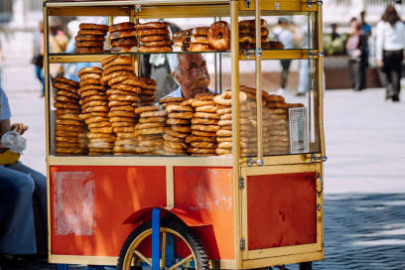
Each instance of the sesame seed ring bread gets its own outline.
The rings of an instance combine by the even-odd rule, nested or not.
[[[102,138],[107,138],[116,139],[115,134],[111,133],[93,133],[89,132],[86,134],[87,138],[91,139]]]
[[[216,136],[221,137],[231,137],[232,135],[232,131],[228,130],[221,129],[216,132]]]
[[[136,38],[134,37],[130,37],[128,38],[122,38],[111,40],[111,46],[113,47],[130,46],[137,46],[138,44],[138,42]]]
[[[285,114],[287,113],[287,109],[282,108],[278,108],[276,109],[270,109],[269,108],[268,113],[273,114]]]
[[[191,130],[190,126],[178,125],[171,125],[170,129],[171,128],[173,130],[178,132],[189,133],[191,132]]]
[[[84,47],[80,48],[76,47],[74,52],[77,54],[90,54],[103,53],[104,51],[103,47]]]
[[[136,155],[136,152],[129,152],[125,153],[119,152],[114,152],[113,155],[116,156],[127,156]]]
[[[219,51],[222,51],[229,50],[230,46],[230,28],[228,23],[224,21],[220,21],[213,23],[210,27],[208,31],[208,40],[210,45],[215,49]]]
[[[153,105],[151,106],[147,106],[139,107],[135,109],[135,113],[138,114],[148,111],[156,111],[163,110],[163,107],[158,105]]]
[[[300,103],[287,103],[286,106],[287,104],[287,108],[294,108],[301,107],[305,107],[304,104]]]
[[[268,115],[266,118],[273,120],[286,119],[288,118],[286,114],[270,114],[272,115]],[[266,121],[266,119],[263,120]]]
[[[187,148],[187,144],[183,143],[176,142],[170,141],[164,141],[164,146],[167,147],[177,149],[185,149]]]
[[[170,125],[189,125],[190,123],[191,122],[187,119],[182,119],[170,118],[168,119],[167,120],[167,124]]]
[[[161,104],[166,103],[179,102],[179,103],[185,100],[184,98],[180,97],[165,97],[167,98],[160,99],[159,102]]]
[[[77,88],[67,84],[55,82],[54,84],[53,82],[53,87],[57,89],[62,90],[73,92],[77,92]]]
[[[151,86],[156,86],[157,84],[155,80],[150,78],[141,78],[141,80],[145,85],[146,86],[150,85]]]
[[[231,149],[232,147],[232,142],[222,142],[218,144],[218,148]]]
[[[84,98],[79,101],[79,104],[82,105],[83,105],[89,102],[94,101],[107,101],[108,99],[108,97],[104,95],[103,96],[97,95],[93,95],[95,96],[89,96]]]
[[[138,154],[146,155],[149,154],[154,151],[158,151],[160,147],[161,146],[138,146],[136,151],[137,151]]]
[[[112,89],[118,90],[122,90],[135,93],[141,93],[141,89],[140,87],[130,86],[132,85],[118,84],[114,84]]]
[[[225,142],[230,142],[234,141],[232,139],[232,137],[217,137],[216,140],[218,143]]]
[[[228,125],[230,126],[221,126],[221,129],[226,130],[232,131],[232,125]]]
[[[80,69],[80,71],[78,73],[79,78],[80,77],[84,75],[85,74],[102,74],[102,69],[98,67],[87,67]]]
[[[55,122],[57,125],[65,125],[80,126],[84,126],[85,123],[80,120],[63,119],[56,119]]]
[[[55,96],[54,99],[55,101],[60,102],[64,102],[69,103],[78,104],[78,100],[74,98],[72,98],[65,96]]]
[[[128,133],[120,132],[121,133],[117,133],[117,137],[123,139],[127,139],[129,138],[134,139],[138,137],[138,135],[137,137],[134,133],[130,132],[132,133]]]
[[[173,34],[173,38],[175,39],[180,38],[186,36],[191,36],[193,31],[193,29],[186,29],[188,30],[183,30],[177,31],[177,32]]]
[[[130,64],[128,65],[116,65],[110,66],[106,68],[104,68],[103,75],[104,76],[112,73],[118,71],[122,71],[124,70],[134,72],[134,69],[132,65]]]
[[[100,81],[103,85],[111,84],[110,83],[110,81],[116,78],[121,77],[125,77],[125,76],[129,78],[134,76],[134,72],[132,71],[128,71],[123,70],[119,71],[113,72],[107,75],[104,75]],[[121,84],[119,84],[119,82],[118,84],[114,84],[114,88],[115,87]]]
[[[283,97],[279,95],[268,95],[267,100],[267,101],[274,102],[285,102],[285,101],[284,97]]]
[[[102,47],[104,43],[104,41],[76,41],[75,44],[76,48],[80,48],[93,47]]]
[[[68,131],[59,130],[55,131],[55,133],[56,136],[65,137],[74,137],[83,138],[81,139],[86,138],[86,134],[80,131],[81,132],[73,131]]]
[[[216,139],[211,137],[200,136],[196,136],[192,135],[193,136],[188,136],[185,141],[186,143],[199,142],[204,142],[215,143],[216,141]]]
[[[85,120],[85,123],[89,125],[89,124],[93,123],[102,122],[109,121],[109,117],[99,116],[92,116],[94,117],[90,117]]]
[[[135,102],[141,100],[135,95],[110,95],[109,98],[110,101],[124,101]]]
[[[130,145],[134,146],[138,145],[138,140],[133,138],[131,139],[125,139],[117,138],[115,142],[115,146],[121,146]]]
[[[90,143],[97,142],[101,142],[112,143],[116,141],[117,140],[116,137],[112,136],[108,136],[110,137],[103,137],[93,138],[89,138]],[[102,134],[104,133],[99,133]]]
[[[89,129],[93,128],[97,128],[110,127],[112,126],[110,122],[105,121],[103,122],[98,122],[89,124],[88,127]]]
[[[111,32],[113,32],[125,30],[134,30],[135,28],[135,23],[131,22],[124,22],[122,23],[114,24],[108,27],[108,31]]]
[[[200,52],[211,51],[215,51],[209,44],[193,43],[192,43],[189,48],[189,51],[192,52]]]
[[[201,118],[214,119],[218,119],[221,117],[218,114],[214,113],[199,112],[195,112],[194,114],[194,118]]]
[[[80,109],[80,106],[77,104],[69,103],[55,102],[54,105],[55,108],[68,109]]]
[[[135,127],[133,126],[129,126],[131,127],[117,127],[113,128],[114,133],[118,133],[116,134],[123,133],[131,133],[135,135],[134,133],[135,131]]]
[[[117,89],[111,89],[113,88],[106,90],[106,94],[107,96],[116,95],[128,95],[137,96],[137,93],[135,93],[128,91],[121,90]]]
[[[136,45],[130,45],[126,46],[115,46],[111,48],[111,53],[135,53],[139,51],[139,47]]]
[[[112,148],[89,148],[89,155],[110,155],[112,151]]]
[[[59,131],[75,131],[80,132],[85,131],[85,127],[83,126],[78,126],[74,125],[76,126],[70,125],[55,125],[55,129]]]
[[[214,149],[217,148],[217,144],[216,143],[208,142],[191,142],[190,145],[191,147],[196,148],[210,148]]]
[[[196,124],[211,125],[216,125],[218,124],[218,120],[216,119],[200,118],[192,118],[191,121],[192,124]]]
[[[161,41],[144,42],[143,41],[140,45],[144,47],[171,47],[173,44],[173,42],[168,40],[159,40]]]
[[[81,93],[81,92],[89,90],[98,90],[103,91],[105,90],[105,86],[101,85],[86,85],[84,86],[79,88],[78,91],[79,96]]]
[[[167,128],[166,130],[166,134],[170,135],[168,136],[173,136],[173,137],[185,139],[188,135],[189,137],[189,134],[175,131],[170,129],[171,128]]]
[[[215,149],[205,148],[200,148],[188,147],[187,150],[188,153],[197,154],[215,154]]]
[[[161,123],[158,122],[154,123],[139,123],[135,125],[135,127],[137,130],[141,129],[150,128],[161,127],[165,127],[166,125],[165,123]]]
[[[137,33],[137,31],[135,30],[125,30],[121,31],[118,31],[110,33],[110,40],[120,39],[123,38],[136,37]]]
[[[133,113],[134,108],[130,105],[125,105],[123,106],[118,106],[110,107],[110,113],[115,112],[128,112]]]
[[[164,22],[151,22],[147,23],[141,24],[136,25],[136,29],[138,30],[149,29],[166,29],[168,27],[168,23]]]
[[[82,30],[95,30],[108,31],[108,29],[109,29],[107,25],[99,24],[83,23],[82,22],[79,26],[79,29]]]
[[[99,85],[101,84],[99,79],[88,79],[86,80],[81,80],[80,85],[80,87],[82,87],[86,85]]]
[[[232,108],[230,107],[228,108],[218,108],[216,113],[220,115],[231,114],[232,116]]]
[[[137,130],[134,132],[138,135],[145,135],[156,134],[160,134],[165,133],[167,128],[165,127],[157,127],[155,128],[149,128]]]
[[[58,119],[73,120],[79,120],[77,121],[81,120],[79,114],[62,114],[57,116]]]
[[[65,114],[80,114],[80,110],[78,109],[68,109],[60,108],[55,110],[55,113],[57,116]]]
[[[188,99],[183,101],[178,105],[185,106],[192,106],[192,101],[193,103],[194,99]]]
[[[232,120],[232,114],[228,113],[230,114],[223,114],[220,116],[220,120]]]
[[[136,116],[137,115],[133,112],[129,111],[110,111],[108,114],[109,117],[130,117],[135,118]]]
[[[82,74],[84,75],[80,76],[80,80],[88,80],[90,79],[99,80],[101,79],[101,75],[100,74],[92,73],[85,73],[87,74]]]
[[[85,104],[84,104],[81,106],[82,110],[88,108],[88,107],[103,106],[107,106],[108,104],[108,102],[106,101],[99,101],[95,100],[97,101],[91,101]]]
[[[99,41],[103,42],[105,41],[105,37],[104,36],[88,35],[78,35],[75,37],[75,41]]]
[[[169,113],[174,112],[192,112],[193,110],[192,108],[188,106],[174,105],[170,105],[166,107],[165,106],[165,110]]]
[[[142,112],[140,115],[140,117],[155,117],[166,116],[167,114],[168,113],[164,110],[160,110],[162,111],[150,111]]]
[[[115,58],[110,61],[106,62],[103,66],[104,69],[106,69],[112,66],[120,66],[131,65],[133,64],[133,60],[128,56],[121,55],[121,56]]]
[[[72,80],[62,77],[56,77],[54,80],[55,84],[56,83],[66,84],[71,86],[75,88],[78,88],[79,86],[79,82]]]
[[[80,138],[76,136],[69,136],[71,137],[66,136],[62,137],[58,136],[56,138],[55,136],[55,141],[58,142],[64,142],[73,143],[77,143],[85,141],[85,138]]]
[[[198,130],[192,130],[192,135],[197,136],[208,137],[215,138],[216,134],[215,132],[202,131]]]
[[[266,134],[266,136],[286,136],[288,135],[288,131],[286,130],[274,130],[270,129],[270,130],[265,132]]]
[[[105,96],[105,92],[96,90],[85,90],[87,91],[82,91],[80,94],[83,99],[90,96],[94,96],[97,95],[101,96]]]
[[[168,118],[172,118],[185,119],[189,119],[193,118],[193,113],[191,112],[173,112],[168,114]]]
[[[169,35],[169,30],[166,28],[159,28],[161,29],[156,28],[146,29],[138,30],[137,34],[138,34],[139,37],[146,36],[163,35]]]
[[[180,138],[176,137],[166,134],[164,134],[163,137],[164,140],[174,142],[183,143],[185,142],[183,138]]]
[[[187,155],[187,154],[184,149],[178,149],[172,148],[165,146],[164,148],[165,154],[170,155]]]
[[[145,47],[143,46],[139,48],[139,52],[143,53],[147,53],[164,52],[171,52],[174,50],[171,47],[167,46],[151,47]]]
[[[79,35],[87,35],[100,36],[104,36],[108,33],[107,32],[106,30],[92,29],[85,29],[81,30],[78,30],[80,31],[76,33]]]
[[[88,146],[90,147],[88,148],[102,148],[104,149],[109,148],[113,148],[115,143],[111,142],[95,141],[94,142],[90,142]]]
[[[220,128],[220,126],[214,125],[199,125],[193,124],[192,126],[191,124],[191,129],[194,130],[204,131],[211,132],[217,132]]]
[[[126,101],[121,101],[113,100],[108,103],[108,107],[111,108],[119,106],[131,106],[132,104],[132,102]],[[133,111],[133,108],[132,109]]]
[[[115,85],[116,84],[121,84],[133,86],[137,87],[141,87],[141,83],[137,77],[133,76],[129,77],[130,76],[121,76],[111,80],[108,82],[109,84],[112,88],[116,88]]]
[[[134,123],[136,122],[136,119],[134,118],[128,117],[124,117],[114,116],[116,117],[111,117],[110,120],[111,123],[117,122],[121,122]]]
[[[98,112],[108,112],[108,107],[106,106],[96,106],[92,107],[89,107],[82,110],[83,113]]]
[[[139,118],[139,123],[150,123],[159,122],[166,123],[166,117],[145,117],[143,118]]]
[[[93,133],[113,133],[112,127],[104,127],[100,128],[89,128],[90,132]]]
[[[56,147],[55,150],[56,153],[59,154],[85,154],[87,151],[87,149],[79,148],[66,148]]]
[[[203,35],[207,36],[208,35],[209,27],[196,27],[198,28],[194,28],[192,31],[192,35]]]
[[[197,99],[193,99],[191,103],[192,108],[193,107],[210,106],[214,106],[217,104],[212,100],[205,100]]]
[[[101,61],[101,65],[104,69],[105,67],[105,66],[115,60],[121,56],[113,55],[111,56],[106,57]]]
[[[215,151],[216,154],[220,156],[225,155],[230,155],[232,154],[232,150],[231,149],[227,149],[217,148]]]
[[[267,107],[271,109],[272,108],[288,108],[288,105],[284,102],[268,102],[267,105]]]
[[[206,105],[204,106],[200,106],[195,108],[196,113],[197,112],[201,112],[216,113],[217,109],[217,107],[215,106],[210,105]]]
[[[195,35],[191,36],[191,43],[205,44],[209,45],[208,38],[208,36],[206,35]]]
[[[219,126],[231,126],[232,124],[232,120],[220,120],[218,123]]]
[[[157,98],[156,97],[155,95],[151,96],[145,96],[141,95],[141,98],[142,102],[148,102],[153,101]]]

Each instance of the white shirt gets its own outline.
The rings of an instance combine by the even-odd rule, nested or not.
[[[178,88],[164,97],[162,98],[169,97],[183,97],[182,95],[181,86],[178,87]],[[214,93],[214,91],[208,88],[207,87],[207,91]]]
[[[382,60],[383,56],[383,50],[390,51],[400,50],[405,48],[405,26],[402,21],[398,21],[393,27],[387,22],[382,21],[378,23],[377,28],[376,52],[376,57],[378,61]]]
[[[1,87],[0,89],[0,121],[3,120],[9,119],[11,118],[11,114],[9,106],[8,99],[5,93]]]

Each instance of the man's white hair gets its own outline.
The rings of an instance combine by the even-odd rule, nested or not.
[[[181,74],[180,63],[178,56],[178,54],[167,54],[167,60],[170,67],[171,73],[173,74],[174,72],[178,74],[179,75]]]

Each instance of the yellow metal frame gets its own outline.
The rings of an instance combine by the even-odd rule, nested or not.
[[[325,144],[323,128],[323,56],[317,53],[323,52],[322,35],[322,7],[315,2],[309,5],[305,0],[251,0],[251,7],[246,7],[244,0],[164,0],[148,1],[107,1],[50,3],[45,1],[44,9],[45,60],[44,65],[46,80],[46,104],[47,174],[50,175],[50,166],[166,166],[167,209],[174,207],[174,183],[173,166],[182,166],[232,167],[234,184],[234,260],[209,261],[212,268],[231,269],[245,269],[323,259],[323,194],[318,195],[317,202],[322,208],[318,212],[317,233],[317,244],[248,251],[241,251],[239,245],[242,238],[247,239],[247,209],[246,192],[247,186],[243,189],[239,189],[239,178],[251,175],[315,171],[323,176],[323,163],[313,163],[312,157],[320,157],[325,155]],[[109,16],[109,24],[112,24],[114,16],[128,16],[131,21],[148,18],[230,17],[231,26],[231,57],[232,75],[231,79],[232,93],[232,117],[236,120],[232,122],[233,137],[233,155],[229,157],[172,157],[142,156],[120,157],[66,157],[49,155],[50,151],[50,90],[48,72],[50,63],[99,62],[112,54],[78,55],[48,54],[48,16]],[[261,90],[261,61],[271,59],[316,59],[316,68],[314,102],[318,141],[320,145],[320,151],[316,153],[278,156],[263,156],[261,126],[258,124],[258,156],[254,158],[263,161],[264,167],[255,163],[249,167],[247,158],[241,158],[239,146],[240,139],[239,72],[239,61],[255,60],[256,64],[256,88]],[[314,50],[307,49],[295,50],[276,50],[262,51],[262,54],[249,54],[239,51],[239,38],[238,21],[240,17],[255,16],[257,26],[259,25],[261,16],[276,15],[309,15],[313,19],[313,28],[316,33]],[[54,263],[65,263],[103,265],[115,265],[118,257],[54,255],[49,247],[49,262]],[[257,106],[257,116],[260,124],[262,116],[261,106]],[[50,212],[50,184],[48,176],[48,212]],[[135,5],[141,5],[141,12],[135,12]],[[256,47],[261,48],[261,40],[257,37]],[[257,98],[258,104],[261,104],[261,95],[258,90]],[[51,218],[48,214],[48,228],[51,228]],[[51,248],[50,233],[48,233],[48,244]],[[136,60],[140,54],[131,54]],[[261,28],[256,26],[257,33]]]

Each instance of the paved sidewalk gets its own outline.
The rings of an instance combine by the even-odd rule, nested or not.
[[[314,269],[319,270],[360,269],[369,270],[378,269],[405,270],[405,119],[405,100],[396,104],[384,101],[384,91],[380,89],[372,89],[363,92],[343,91],[327,91],[325,99],[325,121],[326,143],[328,160],[325,164],[325,260],[314,263]],[[28,148],[22,160],[44,173],[45,163],[43,100],[36,95],[10,94],[10,102],[15,115],[14,121],[21,121],[30,125],[30,130],[27,134]],[[55,266],[49,266],[42,262],[35,262],[27,269],[55,269]],[[70,269],[84,269],[84,266],[75,266]],[[297,269],[297,266],[286,266],[290,269]]]

